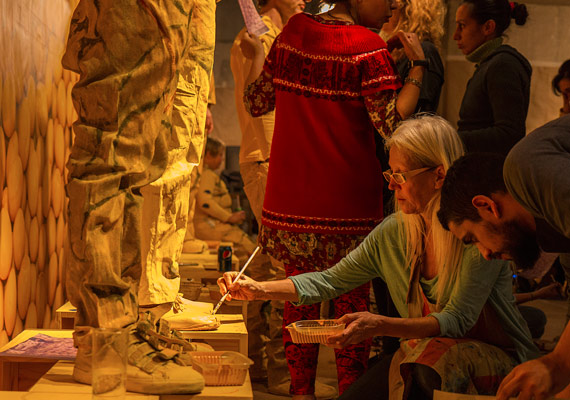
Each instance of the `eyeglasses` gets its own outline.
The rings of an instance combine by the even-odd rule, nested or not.
[[[410,171],[393,173],[391,169],[383,172],[383,176],[389,184],[393,178],[395,183],[401,185],[406,183],[407,179],[420,174],[429,170],[435,169],[437,167],[425,167],[423,168],[415,169]]]

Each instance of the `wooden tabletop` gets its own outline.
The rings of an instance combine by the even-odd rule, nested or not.
[[[61,361],[54,366],[30,389],[30,393],[43,394],[57,394],[58,400],[67,400],[60,396],[63,394],[83,395],[89,396],[89,400],[91,395],[91,386],[78,383],[74,381],[72,377],[73,363]],[[250,381],[249,373],[243,386],[206,386],[201,393],[192,395],[165,395],[157,396],[140,394],[127,392],[126,400],[192,400],[221,400],[225,399],[246,400],[253,400],[253,394]],[[22,400],[40,400],[40,398],[32,399],[26,398]],[[53,397],[45,397],[45,400],[53,400]],[[68,400],[74,400],[79,399],[78,397]],[[20,400],[20,398],[16,398],[13,400]],[[1,400],[5,400],[3,396]]]

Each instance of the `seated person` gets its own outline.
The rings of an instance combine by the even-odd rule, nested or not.
[[[256,246],[248,236],[238,225],[245,220],[245,211],[232,212],[232,200],[227,187],[225,183],[215,171],[221,166],[225,146],[218,140],[208,136],[203,160],[204,164],[203,172],[199,179],[199,184],[196,202],[196,209],[194,219],[195,234],[198,239],[205,240],[224,241],[233,242],[235,255],[240,259],[240,265],[245,262]]]
[[[539,339],[544,333],[547,320],[546,314],[539,308],[521,304],[531,301],[541,299],[559,299],[563,298],[562,287],[557,281],[548,285],[529,292],[520,292],[514,294],[517,306],[521,314],[526,321],[533,339]]]
[[[329,300],[378,276],[386,282],[391,297],[402,319],[362,312],[344,315],[338,321],[347,325],[343,332],[328,338],[328,343],[336,347],[343,347],[376,336],[402,337],[400,349],[385,362],[377,363],[339,398],[378,399],[431,398],[434,389],[459,393],[495,394],[501,380],[516,364],[539,356],[525,322],[516,308],[512,290],[512,273],[508,262],[498,260],[486,261],[478,253],[476,246],[466,246],[443,228],[436,217],[442,184],[449,166],[464,153],[462,142],[454,129],[442,117],[422,116],[404,121],[386,142],[391,169],[383,173],[394,193],[396,212],[379,224],[358,247],[333,267],[325,271],[306,273],[278,281],[258,282],[244,276],[234,283],[235,272],[226,273],[218,281],[222,293],[230,292],[230,299],[283,299],[300,305]]]

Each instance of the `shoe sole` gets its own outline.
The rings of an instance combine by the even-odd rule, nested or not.
[[[145,394],[193,394],[200,393],[204,387],[204,383],[203,379],[197,380],[193,382],[188,379],[183,381],[172,381],[156,383],[149,383],[149,378],[127,378],[126,389],[129,392],[133,392]],[[91,385],[92,379],[91,371],[83,370],[75,367],[73,371],[73,379],[79,383]]]

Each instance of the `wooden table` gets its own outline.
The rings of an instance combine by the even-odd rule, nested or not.
[[[35,357],[31,356],[27,357],[11,355],[4,355],[0,357],[0,390],[8,390],[23,391],[27,390],[44,374],[59,360],[56,359],[50,359]],[[40,333],[48,336],[60,338],[71,338],[73,330],[57,330],[35,329],[33,330],[25,330],[19,334],[10,342],[0,349],[0,352],[7,350],[23,342]]]
[[[248,341],[247,330],[241,314],[215,314],[221,323],[220,327],[213,331],[180,331],[184,338],[207,343],[212,346],[215,350],[226,351],[236,351],[248,356]]]
[[[4,355],[0,357],[0,390],[26,391],[59,360],[28,356]],[[237,351],[247,356],[248,352],[247,341],[247,330],[241,314],[217,314],[218,319],[222,322],[218,329],[211,331],[181,331],[184,337],[193,341],[209,343],[215,350]],[[48,336],[60,338],[71,338],[74,330],[52,330],[36,329],[23,331],[1,349],[0,352],[7,350],[27,340],[40,333]]]
[[[92,396],[91,392],[87,393],[62,393],[44,392],[0,391],[0,399],[5,400],[53,400],[55,395],[57,396],[57,400],[92,400]],[[160,400],[159,396],[145,395],[132,396],[132,394],[128,393],[125,399],[132,400],[138,399],[139,400]]]
[[[76,309],[69,301],[56,310],[56,316],[59,329],[74,329],[74,320],[76,312]],[[220,315],[237,315],[233,317],[237,320],[245,320],[247,317],[247,301],[234,300],[234,301],[224,303],[219,310]],[[218,303],[214,299],[203,297],[198,300],[213,304]]]
[[[57,394],[57,400],[68,400],[60,397],[60,394],[73,394],[81,396],[85,395],[91,397],[91,386],[78,383],[74,381],[72,377],[73,363],[61,361],[56,364],[30,389],[30,393],[39,394]],[[140,394],[127,392],[126,400],[217,400],[231,399],[240,400],[253,400],[253,394],[252,389],[248,373],[245,383],[241,386],[206,386],[201,393],[192,395],[163,395],[157,396]],[[43,400],[52,400],[53,396],[42,399]]]

